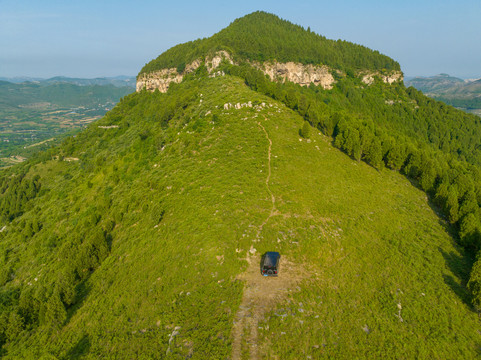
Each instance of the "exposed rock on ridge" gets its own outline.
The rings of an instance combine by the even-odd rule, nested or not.
[[[285,63],[271,62],[262,63],[254,62],[251,65],[262,71],[273,80],[288,81],[304,86],[308,86],[312,83],[325,89],[332,89],[335,80],[329,68],[325,66],[304,65],[300,63],[289,62]],[[183,79],[184,74],[193,73],[202,63],[201,59],[197,59],[186,66],[182,74],[179,74],[176,68],[170,68],[141,75],[137,80],[136,90],[140,91],[145,88],[146,90],[153,91],[157,89],[161,92],[166,92],[172,82],[176,83],[180,83]],[[383,82],[391,84],[394,82],[403,80],[403,74],[399,71],[395,71],[388,74],[382,74],[378,72],[361,72],[362,80],[365,84],[369,85],[374,82],[375,77],[379,77]],[[205,63],[208,70],[211,76],[223,75],[223,72],[214,72],[224,59],[232,64],[234,63],[229,53],[225,51],[219,51],[212,57],[207,57]]]
[[[157,89],[161,92],[166,92],[172,82],[179,83],[182,81],[184,74],[193,73],[202,63],[201,59],[196,59],[191,64],[187,64],[182,74],[179,74],[176,68],[169,68],[141,75],[137,80],[136,87],[137,92],[145,88],[146,90],[153,91]],[[206,66],[209,72],[215,76],[216,74],[212,71],[217,68],[224,59],[232,64],[233,62],[229,54],[225,51],[219,51],[212,57],[206,57]]]
[[[368,85],[370,85],[374,82],[375,78],[375,77],[379,77],[384,83],[393,84],[391,83],[403,81],[403,73],[400,71],[393,71],[388,74],[382,74],[378,72],[367,72],[369,73],[363,72],[358,75],[362,76],[362,82]]]
[[[278,63],[276,62],[272,63],[268,62],[263,64],[252,64],[256,67],[261,70],[273,80],[281,79],[283,81],[289,81],[303,86],[307,86],[313,83],[318,86],[319,85],[326,89],[331,89],[335,81],[327,66],[304,65],[299,63],[290,62],[284,63]]]

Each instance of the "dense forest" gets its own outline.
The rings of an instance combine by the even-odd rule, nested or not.
[[[330,67],[347,71],[364,70],[400,70],[399,64],[390,58],[363,46],[340,40],[330,40],[298,25],[293,24],[274,15],[263,12],[256,12],[236,20],[226,28],[211,37],[180,44],[168,50],[144,66],[138,75],[166,68],[176,68],[182,72],[186,65],[197,59],[221,50],[227,50],[237,61],[248,60],[262,62],[272,60],[283,62],[293,61],[305,64],[326,65]]]

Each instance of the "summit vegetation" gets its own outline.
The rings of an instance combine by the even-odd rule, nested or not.
[[[139,74],[147,73],[166,68],[177,68],[181,73],[186,65],[197,59],[212,54],[220,50],[225,50],[232,54],[236,61],[246,60],[263,62],[268,61],[288,62],[292,61],[304,64],[325,65],[337,69],[346,70],[400,70],[399,64],[390,58],[366,47],[341,40],[330,40],[326,38],[300,26],[281,19],[274,15],[259,11],[238,19],[233,22],[226,28],[208,38],[200,39],[175,46],[147,64],[142,68]]]
[[[481,340],[478,311],[481,306],[481,260],[475,261],[481,245],[481,156],[479,152],[480,119],[431,99],[401,83],[385,84],[379,79],[369,86],[345,67],[331,90],[274,82],[247,63],[220,65],[225,76],[210,77],[205,65],[185,76],[181,84],[171,84],[167,93],[142,91],[126,96],[102,118],[59,145],[34,155],[26,162],[0,171],[0,356],[6,359],[189,358],[197,359],[400,358],[476,358]],[[302,45],[294,39],[314,36],[311,32],[264,13],[254,13],[234,22],[228,30],[248,34],[256,20],[275,24],[287,43]],[[274,250],[282,253],[279,278],[265,279],[275,297],[270,299],[247,274],[255,274],[262,253]],[[169,68],[191,61],[172,51],[163,58]],[[341,57],[349,60],[351,51],[364,49],[347,43]],[[385,63],[372,67],[382,73]],[[289,51],[301,55],[302,46]]]

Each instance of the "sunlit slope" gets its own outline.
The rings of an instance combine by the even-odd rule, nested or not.
[[[271,184],[272,192],[278,196],[279,215],[264,227],[264,238],[282,251],[293,254],[312,276],[294,292],[287,303],[280,303],[261,326],[259,343],[266,358],[298,358],[307,354],[315,358],[475,358],[480,338],[479,321],[470,304],[469,297],[463,285],[469,275],[470,263],[452,237],[447,222],[438,216],[428,202],[426,195],[398,173],[387,170],[380,172],[364,163],[353,161],[332,147],[325,138],[317,134],[311,135],[311,142],[301,141],[294,135],[302,122],[274,120],[266,122],[273,143],[274,167]]]
[[[43,191],[32,201],[32,205],[9,227],[0,244],[15,277],[3,285],[2,294],[14,290],[48,302],[70,281],[75,284],[75,298],[69,305],[62,294],[64,312],[39,310],[36,318],[4,344],[4,358],[36,358],[49,354],[58,358],[231,358],[233,338],[232,330],[246,284],[239,278],[246,271],[248,254],[277,250],[299,268],[299,283],[261,322],[256,342],[259,358],[337,357],[342,358],[473,358],[480,340],[478,318],[468,305],[463,283],[470,265],[449,234],[449,229],[429,205],[424,194],[396,172],[375,169],[350,159],[312,128],[310,142],[298,136],[304,120],[283,105],[248,89],[239,78],[228,77],[194,80],[172,87],[168,94],[142,93],[129,96],[108,116],[88,128],[57,151],[66,161],[46,159],[29,169],[29,178],[39,173]],[[99,228],[106,232],[108,248],[92,267],[82,268],[76,256]],[[32,237],[21,238],[22,226],[36,220],[43,225]],[[160,115],[172,107],[168,122]]]

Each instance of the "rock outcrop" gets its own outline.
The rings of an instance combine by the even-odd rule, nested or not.
[[[284,63],[272,62],[268,62],[263,64],[252,64],[256,67],[261,70],[273,80],[289,81],[303,86],[307,86],[313,83],[318,86],[320,85],[325,89],[332,89],[335,80],[327,66],[304,65],[299,63],[290,62]]]
[[[252,61],[251,65],[262,71],[273,80],[285,82],[288,81],[304,86],[308,86],[312,83],[317,86],[321,86],[325,89],[332,89],[335,80],[328,66],[304,65],[300,63],[289,62],[285,63],[271,62],[260,63]],[[182,73],[178,73],[177,68],[169,68],[145,74],[141,74],[137,80],[136,89],[138,91],[145,89],[151,91],[158,89],[161,92],[166,92],[171,83],[180,83],[183,79],[184,75],[194,72],[202,63],[200,58],[187,65]],[[388,74],[382,74],[379,72],[361,72],[357,75],[362,76],[362,80],[365,84],[369,85],[373,83],[376,77],[380,78],[383,82],[391,84],[397,81],[403,81],[403,74],[399,71],[394,71]],[[220,76],[225,74],[221,71],[215,71],[224,59],[232,64],[234,63],[229,53],[225,51],[218,51],[214,56],[205,58],[205,64],[211,76]]]
[[[371,85],[374,81],[376,77],[380,78],[384,83],[392,84],[392,83],[400,81],[403,81],[403,73],[400,71],[393,71],[388,74],[382,74],[379,72],[362,72],[358,75],[362,76],[362,82],[368,85]]]
[[[184,75],[194,72],[203,62],[199,59],[195,59],[191,64],[187,64],[183,72],[179,74],[176,68],[169,68],[145,74],[141,74],[137,80],[136,87],[136,92],[140,91],[144,88],[149,91],[153,91],[157,89],[161,92],[166,92],[168,89],[171,83],[180,83],[182,80]],[[219,51],[212,57],[207,57],[205,62],[209,73],[214,73],[214,69],[216,69],[224,59],[232,64],[232,60],[229,54],[225,51]]]
[[[149,91],[153,91],[157,89],[161,92],[166,92],[169,86],[172,82],[176,83],[180,83],[183,79],[183,75],[179,74],[175,68],[170,68],[168,69],[164,69],[150,73],[146,74],[142,74],[137,80],[136,87],[136,92],[143,90],[144,88]]]

